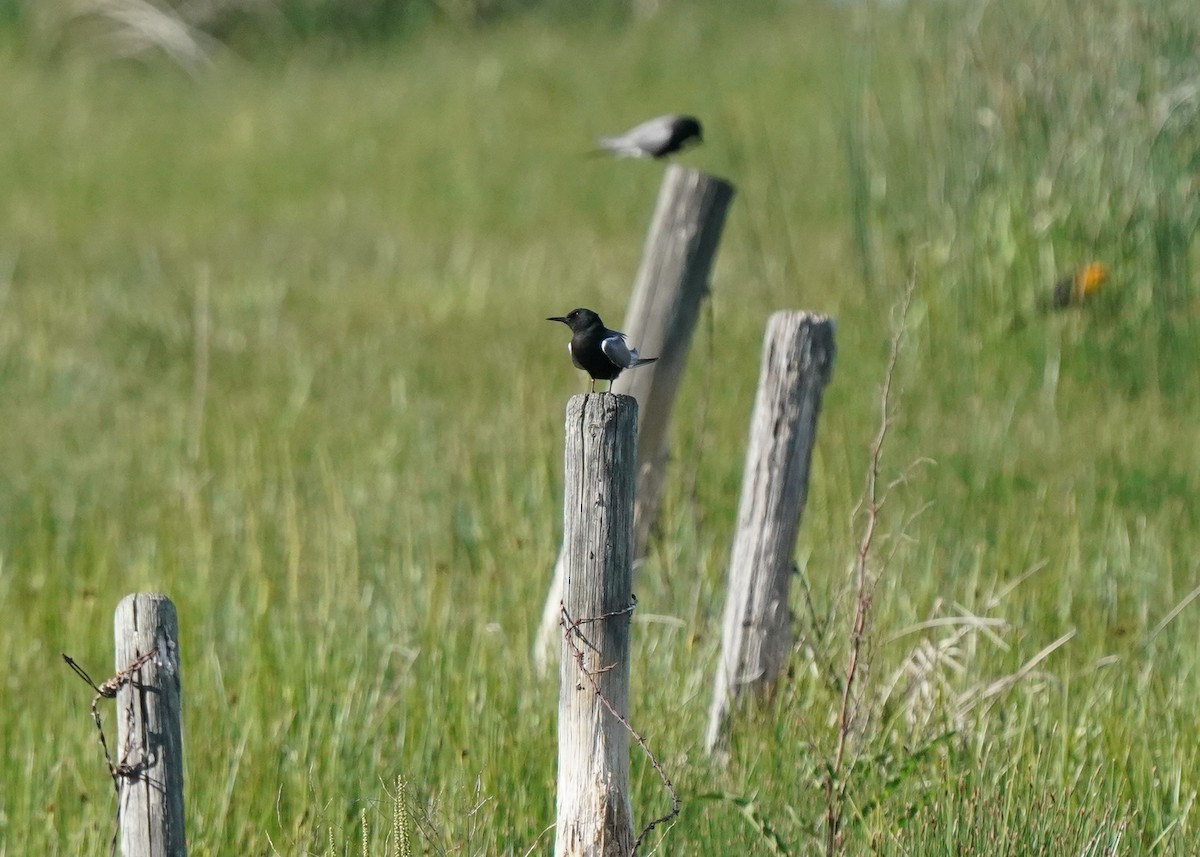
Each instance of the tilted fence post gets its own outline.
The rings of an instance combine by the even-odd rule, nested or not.
[[[630,737],[628,725],[630,623],[632,611],[632,533],[636,454],[637,401],[629,397],[610,394],[574,395],[567,408],[564,495],[564,586],[560,606],[560,692],[558,722],[558,752],[556,857],[629,857],[635,840],[628,782]]]
[[[118,604],[114,620],[117,673],[129,670],[129,680],[121,682],[116,698],[117,738],[118,821],[121,852],[125,857],[186,857],[183,786],[183,756],[177,613],[172,603],[165,595],[141,593],[127,596]]]
[[[666,172],[625,321],[624,331],[644,356],[656,356],[658,362],[619,377],[613,384],[614,391],[635,397],[639,404],[638,444],[640,461],[635,507],[634,538],[635,560],[644,556],[658,506],[668,458],[668,428],[703,299],[708,295],[711,270],[735,190],[730,182],[673,164]]]
[[[780,675],[792,645],[789,599],[795,544],[807,495],[810,465],[823,391],[831,376],[835,354],[834,325],[828,317],[802,312],[779,312],[770,317],[765,337],[760,376],[750,431],[736,528],[731,555],[721,648],[706,738],[706,748],[710,753],[723,742],[728,717],[735,700],[745,690],[764,690]]]

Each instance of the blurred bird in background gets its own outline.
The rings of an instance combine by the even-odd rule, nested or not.
[[[1080,308],[1089,303],[1095,303],[1094,298],[1110,278],[1109,268],[1102,262],[1089,262],[1079,268],[1071,274],[1057,281],[1049,292],[1042,292],[1035,300],[1032,310],[1017,311],[1008,326],[1008,332],[1014,332],[1022,329],[1036,317],[1046,315],[1051,312],[1060,312],[1072,307]]]
[[[1060,280],[1055,285],[1053,291],[1049,298],[1043,302],[1042,308],[1048,310],[1058,310],[1082,305],[1092,297],[1109,279],[1109,269],[1104,263],[1092,262],[1083,266],[1071,275]]]
[[[597,142],[601,149],[622,158],[628,157],[660,159],[690,146],[703,142],[701,123],[694,117],[686,115],[668,114],[646,121],[620,135],[599,138]]]

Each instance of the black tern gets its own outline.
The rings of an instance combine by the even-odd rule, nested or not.
[[[659,358],[641,358],[637,350],[626,345],[626,334],[606,328],[597,313],[585,308],[576,308],[563,317],[550,317],[546,320],[561,322],[571,328],[573,335],[568,347],[573,364],[588,373],[592,379],[591,390],[594,394],[596,380],[607,380],[611,383],[623,370],[636,368],[656,361]]]
[[[701,123],[693,116],[668,114],[651,119],[617,136],[598,138],[600,148],[620,157],[653,158],[657,159],[665,157],[691,145],[703,142]]]

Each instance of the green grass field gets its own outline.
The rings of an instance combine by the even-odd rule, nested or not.
[[[397,854],[390,832],[395,778],[407,781],[417,854],[549,854],[553,840],[557,681],[536,678],[528,655],[561,535],[562,414],[568,397],[587,388],[564,355],[565,329],[541,320],[582,304],[620,322],[661,176],[661,165],[582,158],[595,136],[672,109],[703,117],[708,142],[683,160],[738,187],[674,422],[674,458],[657,539],[639,578],[631,715],[679,787],[683,813],[655,842],[663,854],[810,854],[824,847],[822,778],[831,760],[851,609],[846,586],[859,534],[851,513],[862,490],[895,307],[910,276],[916,287],[899,369],[884,476],[910,475],[885,503],[866,673],[846,790],[844,854],[1191,854],[1200,850],[1193,808],[1200,784],[1200,604],[1184,602],[1200,583],[1200,135],[1200,11],[1191,0],[1105,0],[1081,10],[1022,1],[880,8],[799,4],[664,6],[646,20],[512,18],[484,28],[434,27],[357,51],[296,48],[265,61],[227,54],[193,77],[164,62],[108,63],[85,51],[34,50],[11,36],[0,45],[0,589],[0,855],[108,855],[115,800],[88,710],[92,693],[60,661],[64,650],[101,678],[112,668],[112,609],[127,592],[165,591],[180,610],[191,855]],[[793,602],[802,642],[775,697],[738,721],[728,766],[708,762],[702,740],[719,640],[724,581],[763,327],[772,310],[826,311],[837,319],[839,355],[822,416]],[[1109,265],[1113,279],[1090,306],[1045,316],[1034,309],[1057,277],[1092,259]],[[652,767],[635,753],[633,805],[640,824],[669,806]]]

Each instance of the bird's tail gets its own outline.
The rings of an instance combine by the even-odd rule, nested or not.
[[[627,158],[645,158],[647,154],[636,146],[631,144],[622,137],[601,137],[597,139],[597,147],[589,152],[589,156],[606,156],[620,159]]]
[[[656,362],[660,358],[641,358],[639,357],[633,361],[629,367],[630,369]]]

